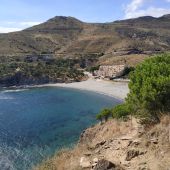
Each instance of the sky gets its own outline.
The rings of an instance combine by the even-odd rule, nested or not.
[[[0,33],[5,33],[9,32],[18,31],[41,23],[55,16],[71,16],[81,20],[85,22],[111,22],[117,20],[139,17],[140,16],[150,16],[159,17],[165,14],[170,14],[170,0],[0,0]]]

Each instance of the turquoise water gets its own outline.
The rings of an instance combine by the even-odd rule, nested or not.
[[[46,158],[53,155],[56,151],[63,147],[70,147],[77,141],[81,132],[86,128],[95,123],[96,123],[95,116],[102,108],[120,103],[121,102],[113,98],[95,93],[64,88],[47,87],[45,88],[36,88],[20,90],[8,90],[0,91],[0,170],[24,170],[31,169],[31,167]]]

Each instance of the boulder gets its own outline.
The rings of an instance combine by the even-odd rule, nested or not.
[[[98,158],[94,158],[93,161],[94,163],[98,163],[99,159]]]
[[[138,156],[139,156],[139,151],[137,150],[129,150],[127,153],[126,157],[126,161],[130,161],[134,158]]]
[[[91,164],[89,160],[85,157],[81,157],[80,162],[80,164],[81,168],[85,169],[86,168],[90,168],[91,166]]]
[[[126,159],[126,161],[130,161],[134,158],[140,155],[142,155],[146,153],[147,152],[142,152],[138,150],[132,149],[133,150],[129,150],[127,153],[125,161]]]
[[[104,145],[106,142],[105,140],[98,142],[95,146],[95,148],[97,148]]]
[[[90,152],[85,152],[84,155],[87,156],[91,156],[93,154]]]
[[[118,166],[111,162],[107,160],[103,159],[101,160],[99,160],[96,165],[93,169],[96,170],[124,170],[119,166]]]

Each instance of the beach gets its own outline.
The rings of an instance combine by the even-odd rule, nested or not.
[[[65,83],[49,84],[45,86],[59,87],[70,88],[82,90],[86,90],[95,92],[119,99],[120,100],[124,100],[127,95],[129,91],[128,84],[127,82],[117,82],[104,80],[89,78],[88,80],[80,82],[69,83]]]

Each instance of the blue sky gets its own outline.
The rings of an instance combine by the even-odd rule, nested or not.
[[[122,19],[131,18],[148,15],[158,17],[162,15],[170,13],[170,0],[0,0],[0,33],[4,32],[8,32],[20,30],[40,23],[45,21],[55,16],[70,16],[75,17],[83,21],[88,22],[109,22]]]

